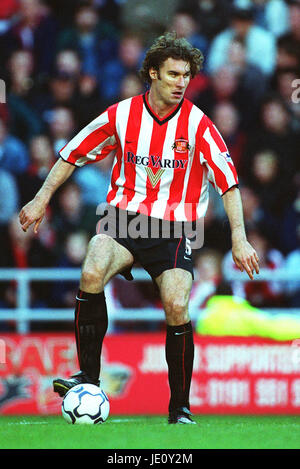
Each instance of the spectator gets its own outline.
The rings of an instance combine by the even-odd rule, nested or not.
[[[221,2],[217,0],[196,1],[194,0],[181,0],[179,7],[188,9],[189,11],[193,12],[193,16],[199,26],[201,33],[206,37],[209,42],[217,35],[229,25],[230,19],[230,8],[231,0],[224,0]]]
[[[6,170],[15,175],[23,172],[27,169],[29,162],[28,154],[26,146],[16,137],[10,134],[4,120],[0,118],[0,168]]]
[[[268,79],[258,66],[247,61],[246,50],[246,46],[244,40],[236,37],[232,41],[229,46],[228,56],[228,63],[232,66],[237,78],[238,82],[237,90],[235,98],[235,103],[239,110],[241,115],[241,123],[244,129],[251,128],[258,118],[259,106],[268,86]]]
[[[280,221],[279,228],[279,232],[280,248],[286,255],[299,248],[300,230],[300,190],[298,185],[298,191],[296,196],[292,202],[287,208],[284,213]],[[298,175],[299,178],[299,172]]]
[[[213,108],[219,103],[231,101],[232,103],[237,105],[237,96],[239,83],[237,75],[233,66],[228,64],[216,70],[211,76],[209,85],[203,89],[203,91],[198,95],[196,103],[205,114],[212,118]]]
[[[288,296],[289,300],[289,306],[293,308],[300,308],[300,280],[297,281],[289,281],[286,285],[286,292]],[[289,253],[286,259],[285,266],[286,270],[292,275],[296,275],[299,271],[300,259],[300,249],[299,247]],[[299,214],[298,210],[298,225],[297,229],[298,239],[298,244],[300,240],[300,231]]]
[[[0,4],[0,64],[0,68],[2,76],[1,78],[5,78],[3,75],[3,71],[5,70],[5,66],[13,51],[17,46],[16,42],[12,35],[11,30],[14,25],[18,20],[18,16],[19,4],[18,0],[2,0]]]
[[[18,187],[16,183],[15,179],[12,174],[7,171],[0,168],[0,229],[9,222],[13,215],[15,214],[19,207],[19,198]]]
[[[76,102],[75,96],[77,89],[77,80],[70,74],[60,71],[62,72],[54,72],[48,80],[48,86],[43,87],[46,88],[36,95],[34,102],[34,105],[39,114],[41,119],[46,125],[53,110],[57,107],[64,107],[73,108]]]
[[[57,45],[59,50],[64,49],[75,49],[81,57],[83,73],[95,76],[99,75],[101,68],[112,56],[116,55],[117,49],[117,41],[118,35],[116,30],[113,26],[102,19],[96,8],[88,4],[79,5],[79,7],[75,14],[74,23],[74,27],[63,29],[58,37]]]
[[[288,7],[284,0],[253,0],[254,5],[255,19],[256,24],[269,31],[276,37],[277,37],[283,34],[288,31],[289,25],[289,14]]]
[[[292,121],[290,112],[282,99],[276,95],[268,95],[264,100],[261,107],[260,116],[256,130],[249,134],[248,143],[243,160],[242,176],[247,182],[247,175],[252,165],[253,155],[259,151],[266,149],[273,151],[279,156],[280,162],[280,166],[284,168],[285,175],[290,178],[289,185],[291,188],[291,183],[297,170],[297,161],[296,152],[299,145],[299,134],[292,129]]]
[[[192,13],[188,10],[183,8],[177,10],[171,22],[170,31],[176,31],[178,37],[185,37],[192,45],[192,46],[201,50],[205,58],[208,48],[208,42],[206,38],[202,35],[200,27]]]
[[[9,72],[9,83],[8,103],[10,115],[10,128],[13,133],[22,140],[27,142],[35,135],[36,135],[42,131],[42,124],[35,109],[32,105],[32,101],[34,101],[35,92],[34,88],[33,71],[34,64],[33,55],[30,51],[22,50],[16,50],[11,56],[8,64]]]
[[[55,49],[53,46],[57,32],[57,24],[49,9],[39,0],[19,0],[20,5],[19,16],[19,22],[12,28],[12,34],[20,48],[32,51],[34,56],[35,72],[37,76],[50,73],[52,68],[55,54]]]
[[[103,100],[108,104],[112,104],[117,101],[121,91],[121,84],[124,77],[130,73],[135,73],[140,67],[143,56],[143,45],[142,41],[138,36],[131,34],[125,34],[121,39],[119,45],[119,52],[118,57],[107,62],[102,69],[101,76],[100,90]]]
[[[106,197],[110,182],[110,177],[113,158],[113,154],[100,162],[92,165],[87,165],[81,168],[77,172],[75,170],[74,179],[81,189],[82,199],[84,204],[90,205],[95,207],[99,204],[106,202]]]
[[[286,303],[283,292],[283,287],[281,282],[271,281],[263,281],[247,282],[234,281],[232,285],[234,295],[247,299],[251,305],[258,308],[271,307],[279,307],[285,305]],[[248,231],[248,241],[254,243],[260,262],[260,268],[268,270],[272,272],[279,268],[283,267],[284,263],[284,258],[280,251],[271,247],[267,239],[264,235],[261,229],[257,227],[257,228]],[[233,262],[231,251],[229,251],[225,256],[223,262],[223,271],[230,272],[237,270]]]
[[[278,39],[277,44],[276,67],[275,71],[287,68],[294,68],[299,69],[300,65],[300,58],[299,45],[300,41],[298,42],[293,39],[290,35],[284,35]]]
[[[75,119],[77,124],[80,129],[85,127],[86,125],[103,112],[105,108],[100,96],[99,88],[96,77],[91,75],[82,74],[79,78],[76,95],[76,98],[74,102],[73,107]]]
[[[23,205],[33,198],[41,186],[44,180],[47,176],[51,168],[55,161],[54,153],[51,142],[48,136],[42,134],[32,138],[29,145],[30,164],[26,172],[24,172],[17,177],[18,185],[20,193],[20,205]]]
[[[63,49],[58,52],[55,57],[54,71],[60,74],[60,73],[68,75],[72,77],[76,80],[79,79],[80,74],[82,66],[80,56],[76,50],[70,49]]]
[[[133,73],[128,74],[123,77],[120,87],[120,99],[126,99],[136,95],[141,94],[145,91],[142,83],[138,75]]]
[[[70,232],[66,237],[63,250],[57,261],[57,267],[64,269],[65,268],[80,268],[85,256],[88,244],[89,238],[87,233],[83,231],[77,231],[73,232]],[[61,308],[73,308],[75,304],[75,299],[78,288],[78,281],[65,281],[55,283],[53,287],[51,306]]]
[[[243,205],[244,218],[247,229],[254,229],[258,225],[263,225],[264,212],[261,205],[261,199],[258,193],[254,190],[248,186],[242,185],[240,189]]]
[[[32,231],[24,233],[21,228],[19,223],[18,214],[14,214],[8,226],[7,231],[3,236],[1,241],[0,264],[1,266],[17,268],[40,267],[50,267],[54,265],[55,261],[55,257],[49,248],[44,246]],[[49,297],[49,285],[45,282],[32,282],[30,292],[30,303],[32,307],[43,307],[47,306],[47,301]],[[1,282],[1,297],[6,307],[16,307],[16,284],[13,282]]]
[[[296,83],[299,78],[298,69],[294,68],[279,69],[276,75],[276,90],[290,112],[291,118],[291,127],[295,132],[299,132],[300,128],[300,100],[292,99],[293,92],[295,91],[294,83]]]
[[[205,248],[200,251],[195,260],[195,281],[193,285],[191,293],[190,306],[191,309],[204,308],[209,298],[215,294],[216,290],[222,279],[222,254],[217,250]]]
[[[52,143],[55,155],[65,146],[68,141],[70,141],[75,131],[75,126],[74,115],[71,109],[64,107],[60,106],[55,108],[49,112],[48,119],[49,133]]]
[[[240,116],[237,108],[230,102],[223,102],[216,105],[212,113],[213,117],[213,121],[220,132],[225,141],[234,164],[237,169],[238,173],[240,169],[242,156],[246,141],[246,137],[245,133],[240,130]]]
[[[56,244],[59,256],[61,258],[63,246],[69,234],[80,231],[86,232],[90,238],[92,236],[96,233],[96,211],[94,206],[88,206],[83,203],[80,187],[73,181],[69,181],[60,190],[57,195],[56,209],[53,214],[52,225],[56,233]]]
[[[300,34],[300,1],[298,0],[287,0],[289,7],[289,30],[286,34],[286,35],[280,37],[284,37],[288,38],[296,43],[298,43],[298,50],[299,52]]]
[[[275,66],[276,48],[275,39],[271,33],[258,26],[254,22],[253,10],[251,7],[245,8],[234,7],[232,14],[230,27],[218,34],[212,42],[208,58],[207,68],[210,74],[214,73],[221,66],[228,62],[229,56],[229,47],[232,40],[237,37],[245,42],[247,61],[249,64],[256,65],[264,74],[268,76],[272,74]]]

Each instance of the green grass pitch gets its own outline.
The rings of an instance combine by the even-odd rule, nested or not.
[[[61,416],[0,416],[0,449],[7,449],[300,449],[300,416],[213,416],[195,416],[197,425],[167,425],[166,417],[154,416],[131,416],[123,417],[111,416],[104,424],[96,425],[71,425],[66,423]]]

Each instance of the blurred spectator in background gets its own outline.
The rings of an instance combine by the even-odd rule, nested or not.
[[[283,69],[279,69],[275,77],[275,88],[279,95],[281,97],[290,113],[291,117],[291,129],[296,132],[300,132],[300,99],[293,99],[293,94],[295,90],[295,85],[300,76],[297,68],[287,68]]]
[[[207,63],[209,73],[215,72],[219,67],[228,62],[229,56],[229,47],[232,40],[237,37],[245,42],[247,62],[257,66],[265,75],[271,75],[275,67],[276,51],[276,44],[273,34],[254,23],[254,12],[250,1],[248,7],[243,7],[235,6],[232,12],[230,27],[226,29],[217,35],[212,42]]]
[[[89,237],[87,233],[83,231],[76,231],[68,233],[66,237],[62,251],[58,259],[56,266],[60,268],[80,268],[84,259],[88,245]],[[73,308],[76,301],[75,299],[78,288],[78,282],[64,281],[66,282],[57,282],[53,285],[53,289],[51,297],[51,303],[52,307],[67,308]]]
[[[74,114],[77,125],[79,129],[83,128],[90,122],[103,112],[105,108],[102,102],[100,94],[97,80],[95,76],[85,74],[81,74],[77,83],[76,98],[74,101],[73,106]]]
[[[176,10],[169,28],[170,31],[176,31],[178,37],[185,37],[189,41],[192,46],[201,50],[205,58],[208,48],[208,42],[205,36],[201,34],[201,28],[190,10],[183,8]],[[204,64],[205,67],[205,61]]]
[[[229,223],[227,219],[225,214],[224,209],[221,205],[218,205],[219,201],[214,195],[214,188],[210,193],[211,196],[205,218],[203,221],[204,225],[204,244],[205,248],[219,251],[225,254],[230,248],[231,244],[231,236],[230,232]]]
[[[290,202],[290,195],[286,189],[288,186],[289,180],[287,174],[285,174],[283,166],[277,153],[274,150],[266,149],[257,152],[253,155],[251,168],[249,168],[249,180],[251,180],[251,186],[259,197],[265,211],[279,217]]]
[[[287,2],[289,6],[289,30],[286,34],[281,36],[286,38],[298,45],[298,54],[300,55],[299,49],[300,39],[300,1],[298,0],[287,0]]]
[[[60,73],[71,76],[75,79],[79,78],[82,66],[80,56],[76,50],[66,48],[60,51],[56,54],[55,59],[54,68],[54,72]]]
[[[261,199],[259,195],[255,190],[248,186],[242,185],[241,184],[240,189],[243,205],[244,218],[245,222],[246,229],[254,229],[258,225],[262,225],[264,217],[264,212],[261,205]]]
[[[8,69],[9,73],[8,80],[9,84],[8,88],[9,90],[7,100],[9,108],[10,124],[10,130],[18,137],[27,143],[31,137],[41,132],[43,127],[42,123],[39,118],[38,114],[32,104],[34,99],[35,94],[33,74],[34,61],[32,52],[20,49],[13,52],[8,62]]]
[[[122,81],[126,75],[132,73],[136,74],[140,67],[143,59],[144,48],[143,43],[141,38],[135,34],[131,33],[125,33],[121,38],[119,44],[118,57],[110,60],[102,66],[100,88],[102,99],[109,105],[118,101],[121,93],[121,85]]]
[[[49,134],[52,142],[53,148],[55,155],[69,142],[76,131],[74,116],[72,109],[65,107],[56,107],[49,113],[48,120]]]
[[[20,193],[20,205],[27,203],[28,200],[31,200],[40,188],[55,161],[54,153],[50,139],[47,135],[42,134],[32,138],[29,144],[30,163],[26,171],[17,176],[18,185]]]
[[[194,263],[195,267],[194,270],[195,280],[192,288],[190,300],[190,309],[204,308],[209,298],[215,294],[217,287],[222,280],[222,261],[223,257],[220,251],[206,248],[203,248],[196,256]]]
[[[234,295],[247,299],[250,303],[253,306],[261,308],[265,307],[286,306],[286,301],[283,292],[284,288],[282,282],[274,281],[263,281],[247,282],[234,281],[232,284]],[[248,238],[256,248],[260,263],[261,269],[268,269],[271,271],[277,271],[275,270],[284,266],[284,258],[280,251],[271,247],[267,239],[264,235],[262,230],[258,227],[248,231]],[[237,270],[233,262],[231,250],[225,256],[223,260],[223,270],[229,273]]]
[[[9,222],[12,217],[17,211],[19,207],[19,193],[17,184],[14,176],[7,171],[0,168],[0,233],[4,226]],[[0,265],[2,268],[6,265]]]
[[[237,101],[238,78],[233,67],[228,64],[226,64],[216,70],[211,76],[207,87],[205,87],[197,97],[196,104],[201,110],[211,118],[212,118],[213,109],[217,104],[230,101],[235,104]]]
[[[3,119],[0,118],[0,168],[6,170],[11,173],[16,175],[22,173],[27,169],[29,162],[28,152],[25,144],[20,140],[16,137],[10,134],[7,126]]]
[[[248,143],[243,160],[243,166],[241,175],[247,181],[247,176],[252,165],[253,155],[259,151],[266,149],[273,150],[278,156],[280,161],[280,165],[285,171],[281,176],[289,177],[289,189],[290,193],[293,183],[293,178],[297,169],[298,162],[297,153],[297,148],[299,148],[299,133],[295,132],[292,127],[292,119],[288,108],[280,96],[276,95],[270,95],[265,98],[262,104],[260,114],[260,118],[258,122],[257,127],[249,136]]]
[[[245,41],[242,38],[236,37],[230,42],[228,53],[228,63],[232,66],[237,78],[238,82],[237,90],[235,99],[235,103],[238,108],[241,115],[240,119],[242,124],[245,129],[252,127],[258,116],[259,106],[268,86],[268,79],[259,67],[251,62],[247,61],[247,54]]]
[[[256,24],[266,29],[272,33],[276,37],[277,37],[283,34],[288,30],[289,26],[289,12],[287,4],[284,0],[253,0],[254,8],[254,12],[255,20]]]
[[[276,69],[275,71],[287,68],[294,68],[298,69],[300,65],[300,60],[299,43],[294,40],[287,35],[284,35],[278,39],[277,44],[276,65]]]
[[[44,246],[39,239],[35,236],[33,232],[24,234],[19,223],[18,214],[15,214],[12,218],[8,225],[6,233],[2,233],[0,257],[0,266],[16,268],[31,268],[52,267],[55,263],[55,257],[50,249]],[[49,285],[45,282],[31,282],[31,287],[30,291],[31,297],[30,303],[32,307],[40,307],[47,306],[49,295]],[[0,288],[3,307],[16,307],[16,283],[12,281],[10,282],[0,282]]]
[[[179,4],[179,0],[151,0],[151,2],[148,0],[126,0],[121,2],[121,18],[123,31],[134,31],[141,36],[146,42],[146,46],[150,45],[156,37],[164,33],[168,29],[170,24]]]
[[[78,53],[81,59],[83,73],[95,76],[98,76],[104,63],[116,55],[118,34],[114,26],[103,20],[97,9],[92,4],[80,4],[75,14],[74,23],[73,27],[63,29],[60,33],[57,40],[57,50],[68,49],[75,49]]]
[[[81,195],[81,191],[79,185],[70,179],[58,192],[56,196],[56,208],[52,218],[51,224],[55,231],[56,235],[56,249],[60,258],[63,254],[63,250],[67,238],[70,234],[78,231],[87,233],[90,239],[96,232],[96,211],[94,206],[88,206],[84,204]]]
[[[17,47],[31,51],[34,57],[35,75],[41,75],[50,73],[52,68],[56,49],[52,46],[55,41],[57,32],[57,24],[55,19],[51,12],[41,0],[19,0],[20,10],[19,8],[18,23],[13,26],[11,33],[13,39]]]
[[[193,12],[193,16],[199,26],[201,33],[209,42],[219,33],[229,25],[230,17],[230,10],[231,0],[224,0],[221,2],[217,0],[181,0],[179,7],[188,9],[189,11]]]
[[[212,115],[212,119],[217,128],[226,142],[231,157],[239,174],[244,147],[246,142],[246,135],[240,128],[240,115],[237,108],[230,101],[217,104],[213,110]]]
[[[208,41],[205,36],[201,32],[200,26],[197,22],[191,9],[182,8],[177,10],[169,27],[167,28],[171,31],[176,31],[178,37],[184,37],[195,47],[201,50],[204,56],[203,69],[199,74],[190,81],[185,96],[188,99],[194,101],[199,93],[208,86],[208,81],[205,75],[206,60],[205,60],[208,49]]]
[[[82,199],[83,203],[95,207],[100,204],[105,202],[107,193],[110,183],[110,177],[114,153],[113,155],[108,156],[98,163],[87,165],[81,168],[76,169],[73,175],[74,180],[81,189]]]
[[[139,77],[138,74],[134,73],[130,73],[126,75],[125,75],[121,82],[120,87],[120,98],[121,100],[125,99],[141,94],[145,92],[144,86]]]
[[[299,272],[300,258],[300,246],[299,248],[300,240],[300,193],[298,198],[297,217],[297,225],[296,230],[298,243],[298,247],[288,254],[285,263],[285,267],[287,270],[292,276]],[[300,308],[300,280],[296,281],[290,281],[286,283],[286,292],[288,296],[289,302],[289,306],[296,308]]]

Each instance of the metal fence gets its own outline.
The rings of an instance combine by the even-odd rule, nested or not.
[[[16,325],[16,331],[21,334],[25,334],[30,332],[30,321],[73,321],[74,315],[74,309],[34,308],[30,307],[30,282],[35,281],[42,282],[61,281],[79,281],[81,271],[78,269],[45,268],[13,269],[8,268],[6,269],[0,269],[0,282],[7,281],[12,281],[16,282],[17,295],[16,308],[0,308],[0,321],[15,321]],[[157,321],[164,320],[164,314],[163,310],[155,307],[141,308],[123,308],[115,302],[112,292],[112,285],[111,282],[105,287],[105,292],[110,321],[109,332],[114,331],[114,321]],[[292,272],[281,269],[274,271],[266,269],[261,269],[259,276],[255,277],[254,281],[291,282],[300,281],[300,271]],[[248,276],[244,273],[238,272],[224,272],[224,280],[231,282],[239,281],[244,282],[249,281]],[[131,270],[135,281],[151,281],[150,277],[144,270],[136,268]],[[190,315],[192,320],[196,320],[200,312],[199,308],[191,308]],[[286,311],[286,309],[274,308],[264,308],[264,310],[276,314],[281,313]],[[288,309],[289,313],[300,315],[300,308],[298,309]]]

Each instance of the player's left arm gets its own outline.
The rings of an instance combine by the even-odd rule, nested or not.
[[[255,250],[248,241],[246,236],[243,213],[242,202],[239,189],[236,187],[232,187],[223,194],[222,198],[225,210],[229,220],[231,230],[232,244],[232,254],[234,262],[241,271],[246,271],[251,280],[253,279],[254,270],[258,275],[259,271],[259,259]]]

